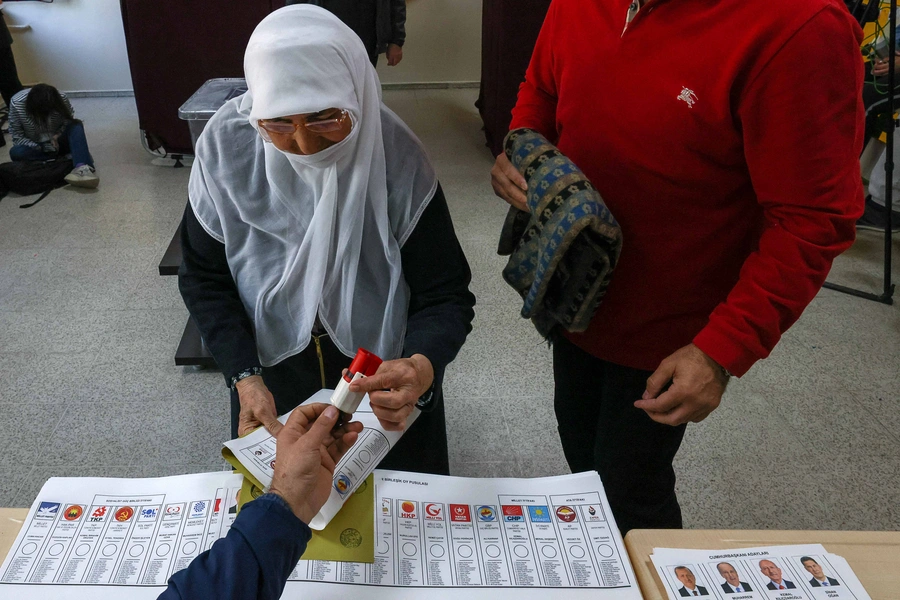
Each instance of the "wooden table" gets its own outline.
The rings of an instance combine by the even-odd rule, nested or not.
[[[846,559],[873,600],[898,600],[900,596],[900,532],[811,531],[745,530],[632,530],[626,535],[625,544],[645,600],[663,600],[667,598],[666,591],[650,559],[654,547],[701,549],[721,549],[791,544],[821,543],[829,552],[842,556]]]
[[[25,508],[0,508],[0,564],[7,555],[28,513],[29,509]]]

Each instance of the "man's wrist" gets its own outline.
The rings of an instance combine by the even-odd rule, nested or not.
[[[732,376],[728,369],[721,364],[700,348],[695,344],[691,344],[700,354],[714,371],[719,379],[726,384],[731,377]]]
[[[311,521],[315,514],[310,515],[308,509],[305,505],[294,508],[281,491],[271,486],[266,493],[275,497],[302,522],[307,525]]]

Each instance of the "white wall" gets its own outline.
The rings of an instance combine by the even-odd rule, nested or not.
[[[132,89],[125,44],[119,0],[56,0],[52,3],[32,2],[8,2],[3,4],[7,25],[30,25],[26,31],[13,31],[13,49],[21,81],[26,85],[44,81],[66,91],[119,91]],[[407,35],[403,63],[390,69],[381,57],[378,71],[384,83],[470,82],[480,80],[481,0],[408,0]]]
[[[396,67],[387,67],[383,54],[379,59],[378,73],[383,83],[414,82],[471,82],[480,80],[482,0],[407,0],[407,39],[405,44],[403,61]]]
[[[131,90],[132,86],[126,51],[119,0],[56,0],[52,3],[34,2],[7,2],[2,5],[8,26],[29,25],[29,30],[17,31],[11,27],[14,41],[12,46],[21,82],[26,85],[41,82],[49,83],[63,90],[76,91],[112,91]]]

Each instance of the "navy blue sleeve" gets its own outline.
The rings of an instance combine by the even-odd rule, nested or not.
[[[179,290],[191,315],[228,385],[233,376],[246,369],[260,366],[252,323],[246,312],[229,268],[224,244],[211,237],[200,224],[188,202],[183,216],[181,233],[182,262],[178,275]]]
[[[422,214],[415,228],[401,250],[403,273],[410,290],[407,328],[403,352],[404,358],[419,353],[429,358],[435,372],[434,385],[435,398],[439,400],[442,395],[441,386],[445,369],[456,356],[471,329],[474,316],[475,297],[469,290],[471,271],[455,232],[448,206],[442,190],[439,185],[435,195]]]
[[[168,587],[157,600],[278,600],[281,596],[288,578],[302,555],[311,536],[310,528],[296,517],[282,498],[273,494],[266,494],[244,505],[226,537],[215,542],[211,548],[194,559],[187,568],[176,573],[170,578]]]

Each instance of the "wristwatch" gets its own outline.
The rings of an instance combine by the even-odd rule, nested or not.
[[[431,386],[419,399],[414,406],[421,411],[426,411],[430,410],[434,401],[434,389],[435,387],[433,382]]]
[[[244,379],[249,377],[258,375],[262,376],[262,367],[255,366],[241,371],[232,377],[230,383],[230,387],[232,390],[236,390],[236,386],[238,382]]]

